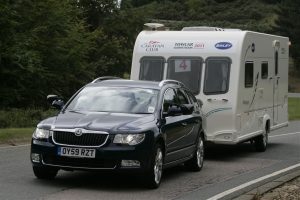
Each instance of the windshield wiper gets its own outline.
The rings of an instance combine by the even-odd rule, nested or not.
[[[84,112],[77,110],[65,110],[69,112],[82,114]]]

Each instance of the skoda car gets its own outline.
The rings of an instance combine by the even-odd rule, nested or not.
[[[203,165],[204,151],[204,135],[202,123],[203,119],[201,111],[201,106],[189,89],[179,82],[171,80],[165,80],[161,82],[135,81],[119,79],[99,78],[80,89],[66,104],[57,95],[48,95],[48,100],[52,105],[60,110],[57,116],[51,117],[40,122],[33,134],[31,146],[31,160],[35,177],[42,179],[49,179],[54,178],[59,170],[129,170],[140,173],[144,177],[143,181],[151,188],[156,188],[160,185],[163,169],[182,163],[193,171],[200,171]]]

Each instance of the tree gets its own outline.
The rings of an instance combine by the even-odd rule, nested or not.
[[[0,64],[1,68],[0,75],[0,97],[1,95],[0,107],[16,107],[39,106],[43,105],[45,101],[45,96],[50,93],[63,94],[68,97],[73,93],[84,83],[94,75],[94,69],[87,64],[87,55],[93,48],[93,35],[86,31],[86,26],[83,21],[76,17],[80,15],[79,9],[69,1],[49,0],[41,1],[35,0],[29,1],[6,1],[3,8],[9,14],[5,16],[1,15],[0,21],[8,21],[6,28],[7,32],[2,32],[1,43],[1,57]]]
[[[300,36],[299,38],[300,32],[300,21],[298,20],[300,17],[299,6],[300,8],[300,1],[289,0],[285,0],[281,2],[278,12],[278,18],[276,21],[276,25],[275,30],[278,34],[289,37],[289,38],[291,42],[290,50],[290,54],[294,59],[294,63],[297,69],[300,70]]]
[[[99,76],[111,75],[123,77],[125,73],[130,71],[132,52],[136,36],[142,29],[145,20],[145,18],[142,12],[133,7],[131,0],[127,0],[121,1],[121,7],[119,8],[116,2],[119,1],[97,0],[80,0],[78,2],[79,8],[81,8],[88,23],[91,28],[90,30],[94,31],[96,48],[89,55],[90,65],[96,69],[96,75]],[[99,9],[104,6],[107,9]]]
[[[109,16],[115,13],[118,9],[118,0],[79,0],[77,1],[77,5],[81,10],[82,8],[83,13],[86,18],[87,22],[90,26],[91,29],[94,30],[103,25],[103,21]]]

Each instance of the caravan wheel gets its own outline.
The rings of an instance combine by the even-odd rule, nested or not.
[[[258,136],[254,139],[256,151],[261,152],[267,151],[266,150],[268,142],[268,133],[266,129],[265,130],[262,135]]]

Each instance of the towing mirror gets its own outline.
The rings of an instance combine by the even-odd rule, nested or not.
[[[168,111],[169,112],[164,113],[164,116],[178,116],[183,114],[183,112],[180,106],[176,105],[170,105]]]
[[[61,110],[62,109],[64,105],[64,101],[61,99],[63,98],[61,98],[56,95],[48,95],[47,98],[47,100],[51,105],[52,106],[59,110]]]
[[[50,94],[51,95],[47,95],[47,99],[48,103],[53,104],[51,103],[55,100],[58,100],[60,98],[56,95]]]
[[[194,109],[194,105],[192,104],[184,104],[180,106],[183,114],[185,115],[189,115],[193,113]]]

